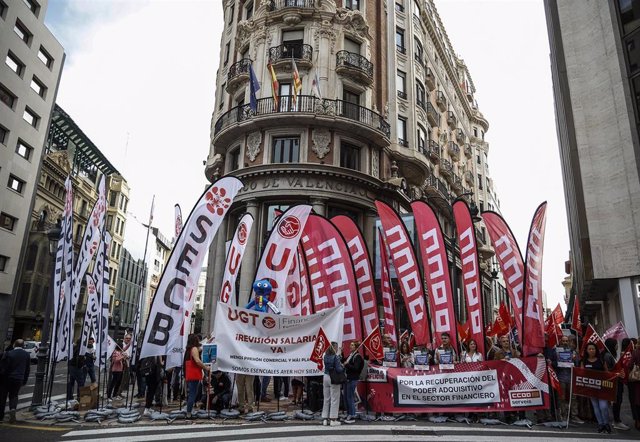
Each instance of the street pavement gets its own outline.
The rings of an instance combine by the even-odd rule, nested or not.
[[[31,405],[33,392],[35,385],[35,379],[36,365],[32,363],[31,367],[30,374],[27,384],[20,389],[19,396],[18,409],[21,410],[27,408]],[[52,391],[52,399],[56,401],[64,401],[66,394],[66,364],[62,364],[58,366],[54,379],[54,383]],[[8,401],[5,409],[8,411]]]

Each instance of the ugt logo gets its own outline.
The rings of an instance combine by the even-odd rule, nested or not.
[[[243,222],[239,225],[238,232],[238,241],[240,245],[245,245],[245,244],[247,240],[247,228],[246,224]]]
[[[231,200],[230,198],[226,197],[227,190],[224,188],[213,187],[205,196],[207,203],[207,209],[213,214],[217,214],[218,216],[222,216],[227,208],[230,206]]]
[[[289,215],[279,223],[278,229],[278,233],[286,239],[291,239],[295,237],[299,233],[301,225],[300,221],[296,216]]]

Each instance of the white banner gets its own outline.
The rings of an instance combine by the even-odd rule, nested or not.
[[[188,334],[189,320],[194,306],[196,290],[204,259],[211,243],[224,217],[231,206],[236,195],[243,186],[241,181],[233,177],[225,177],[213,183],[196,203],[179,236],[159,282],[158,287],[151,306],[141,350],[140,358],[168,355],[166,368],[181,364]]]
[[[497,370],[484,370],[455,373],[442,373],[430,375],[412,376],[398,376],[395,385],[397,389],[396,400],[398,406],[429,405],[433,406],[450,405],[469,405],[495,403],[500,401],[500,397]]]
[[[217,346],[217,368],[223,371],[256,375],[281,376],[316,376],[322,374],[315,363],[310,360],[317,334],[321,326],[330,340],[341,345],[344,313],[344,306],[325,310],[317,314],[306,316],[287,316],[263,313],[251,310],[242,309],[218,302],[214,330],[215,342]]]
[[[96,339],[98,332],[93,326],[97,324],[93,319],[98,317],[100,306],[96,285],[92,276],[86,274],[87,301],[84,319],[83,322],[79,354],[84,355],[87,351],[89,338],[92,336]]]
[[[237,306],[235,288],[236,282],[246,245],[251,231],[254,220],[252,215],[247,212],[241,219],[237,227],[228,252],[225,264],[225,272],[222,281],[220,297],[221,302]]]
[[[110,251],[111,235],[105,230],[103,234],[102,242],[100,250],[98,254],[96,264],[99,266],[98,275],[101,268],[102,276],[96,276],[96,283],[98,287],[99,298],[101,303],[101,309],[97,327],[98,333],[95,344],[96,352],[97,356],[95,364],[102,368],[106,366],[107,360],[111,355],[107,356],[108,346],[109,310],[110,301],[109,284],[109,255]]]
[[[301,235],[312,207],[308,205],[297,205],[290,208],[280,216],[276,225],[273,229],[262,255],[254,280],[268,279],[272,286],[272,293],[271,298],[278,309],[284,314],[290,314],[290,309],[286,300],[286,280],[296,252]]]

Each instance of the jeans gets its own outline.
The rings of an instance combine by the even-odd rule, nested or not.
[[[346,384],[345,393],[345,399],[347,412],[348,416],[354,417],[356,416],[355,399],[355,390],[358,384],[358,380],[348,380]]]
[[[173,393],[173,399],[178,400],[180,396],[181,392],[181,388],[182,380],[181,374],[182,368],[180,367],[174,367],[174,368],[171,374],[171,386]]]
[[[91,364],[88,364],[84,367],[86,367],[86,374],[90,375],[89,376],[91,381],[91,383],[95,383],[96,381],[95,367],[92,362]],[[86,379],[86,375],[85,376],[85,381]]]
[[[188,394],[187,399],[187,413],[191,413],[193,408],[200,385],[200,381],[187,381],[187,390]]]
[[[20,381],[12,379],[0,379],[0,419],[1,421],[4,417],[7,398],[8,395],[9,401],[9,410],[16,410],[18,402],[18,394],[20,389],[23,384]]]
[[[266,397],[267,393],[267,389],[269,385],[271,377],[269,376],[262,376],[261,379],[261,398],[262,398]]]
[[[112,398],[113,393],[117,393],[119,389],[122,379],[122,372],[111,372],[111,377],[108,385],[107,392],[107,396],[109,399]]]
[[[78,400],[80,395],[79,388],[84,386],[86,375],[84,367],[77,367],[69,366],[69,380],[67,386],[67,400],[73,399],[73,388],[75,384],[77,384],[77,388]]]
[[[600,399],[595,398],[591,397],[590,400],[593,408],[594,414],[599,425],[605,425],[609,424],[608,405],[608,401]]]
[[[137,393],[137,397],[141,398],[145,397],[146,387],[146,377],[142,375],[142,374],[139,368],[136,371]]]
[[[323,379],[323,390],[324,396],[322,414],[323,419],[329,418],[333,419],[337,419],[339,411],[340,393],[340,389],[341,385],[337,384],[331,384],[331,379],[328,374],[324,374]]]

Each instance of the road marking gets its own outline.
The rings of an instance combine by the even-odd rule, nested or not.
[[[173,428],[188,427],[191,429],[204,428],[211,428],[228,427],[228,425],[218,424],[202,424],[190,425],[186,424],[182,425],[175,424],[170,426],[144,426],[108,428],[100,430],[100,434],[113,434],[135,432],[142,432],[149,431],[147,432],[160,431],[168,431]],[[98,429],[92,429],[90,430],[80,430],[72,431],[62,436],[63,437],[76,437],[90,435],[95,435]]]
[[[0,427],[8,428],[23,429],[27,429],[47,431],[53,431],[58,432],[67,431],[67,429],[65,428],[59,428],[47,426],[26,425],[18,424],[0,424]]]

